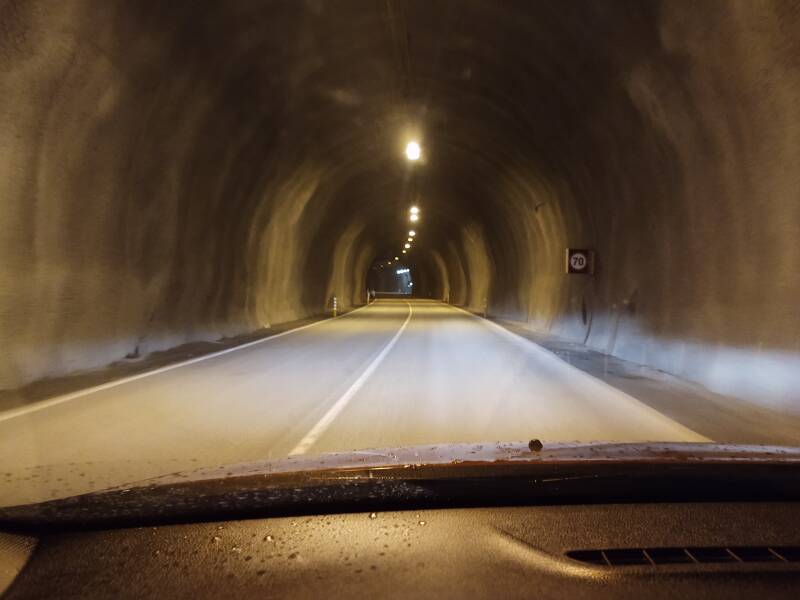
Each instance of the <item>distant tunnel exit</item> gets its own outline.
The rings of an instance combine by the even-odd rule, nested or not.
[[[368,289],[371,293],[378,294],[393,294],[412,295],[414,290],[413,274],[411,268],[397,261],[385,261],[375,263],[371,268],[368,275],[367,283]]]

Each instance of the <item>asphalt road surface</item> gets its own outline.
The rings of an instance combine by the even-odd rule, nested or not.
[[[456,308],[434,302],[385,300],[335,319],[320,322],[213,355],[6,412],[0,414],[0,505],[12,505],[100,489],[185,469],[300,454],[433,443],[525,440],[536,437],[546,441],[707,441],[699,435],[626,394],[573,367],[537,345]]]

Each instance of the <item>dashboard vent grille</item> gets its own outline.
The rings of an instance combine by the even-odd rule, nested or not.
[[[777,563],[800,562],[800,546],[768,546],[710,547],[678,547],[583,550],[567,551],[566,556],[579,562],[602,566],[612,566],[643,565],[652,566],[674,564],[709,563]]]

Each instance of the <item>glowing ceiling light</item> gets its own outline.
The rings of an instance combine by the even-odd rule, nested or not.
[[[419,212],[419,208],[416,206],[412,206],[411,208],[410,206],[409,212],[412,214],[418,214]]]
[[[410,237],[414,237],[416,234],[417,233],[413,230],[410,230],[408,233],[408,234]]]
[[[408,242],[412,242],[413,240],[413,238],[412,237],[408,237],[407,240]]]
[[[408,249],[412,246],[408,243],[407,242],[404,246],[405,249]]]
[[[407,252],[408,251],[404,249],[403,251],[402,249],[402,254],[406,254]]]
[[[409,217],[410,221],[414,222],[418,221],[419,217],[419,215],[417,214],[411,214]]]
[[[419,160],[421,153],[421,149],[419,143],[415,141],[409,141],[406,147],[406,155],[409,160],[414,161]]]
[[[396,261],[400,260],[399,259],[399,257],[395,256],[394,259]]]

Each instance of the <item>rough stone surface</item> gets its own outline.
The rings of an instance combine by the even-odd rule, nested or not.
[[[298,1],[152,2],[69,0],[58,2],[0,0],[0,348],[0,388],[101,365],[131,353],[145,353],[321,313],[335,294],[343,307],[363,302],[366,275],[373,260],[395,255],[405,235],[407,206],[416,201],[422,210],[418,241],[409,258],[419,295],[443,298],[542,330],[700,382],[714,391],[800,411],[800,268],[800,35],[800,5],[790,1],[625,2]],[[564,274],[564,253],[567,246],[595,248],[598,271],[591,278]],[[421,140],[424,157],[412,167],[401,156],[411,136]]]

